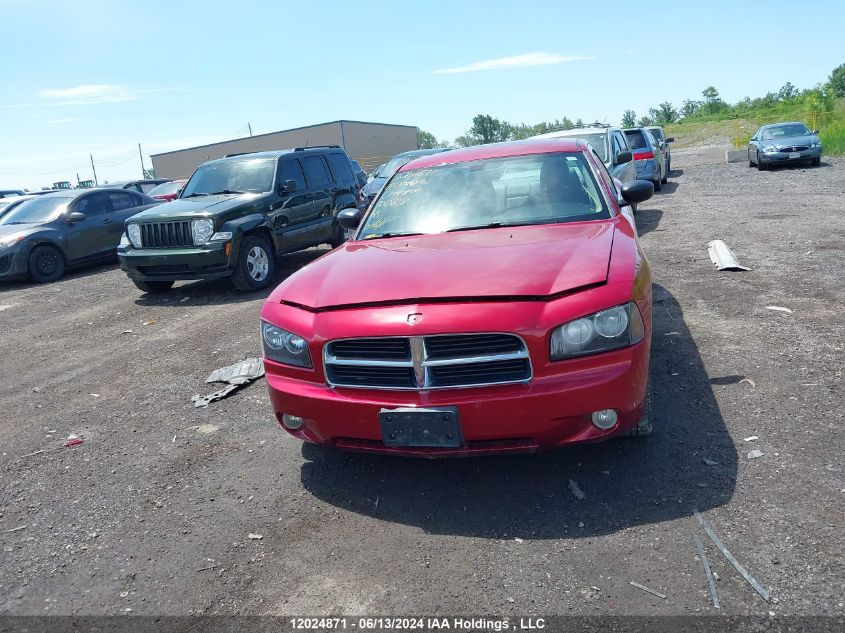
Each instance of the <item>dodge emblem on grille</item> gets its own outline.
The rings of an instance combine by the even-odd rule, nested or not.
[[[407,323],[410,325],[414,325],[419,324],[422,320],[424,316],[420,313],[412,313],[407,316]]]

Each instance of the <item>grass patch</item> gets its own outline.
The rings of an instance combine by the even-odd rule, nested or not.
[[[796,120],[802,121],[807,125],[819,129],[825,155],[845,155],[845,98],[836,99],[832,112],[818,113],[814,118],[801,103],[782,103],[733,116],[723,113],[706,116],[697,117],[666,126],[667,135],[675,137],[675,146],[679,149],[709,145],[731,145],[741,148],[746,146],[754,132],[762,125],[784,121]]]

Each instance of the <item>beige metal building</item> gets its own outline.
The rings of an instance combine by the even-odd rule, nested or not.
[[[221,158],[229,154],[321,145],[339,145],[345,149],[350,158],[357,160],[368,173],[397,153],[417,149],[417,127],[411,126],[341,120],[332,122],[253,136],[180,150],[151,155],[156,177],[176,179],[189,177],[197,166],[209,160]]]

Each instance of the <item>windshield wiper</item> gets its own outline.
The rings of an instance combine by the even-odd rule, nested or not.
[[[210,194],[206,193],[195,192],[186,196],[182,196],[185,198],[199,197],[203,196],[207,196]]]
[[[376,234],[372,234],[367,236],[361,239],[365,240],[370,239],[385,238],[402,237],[423,235],[423,233],[415,232],[387,232],[389,233]]]
[[[242,194],[246,192],[244,192],[235,190],[225,189],[220,191],[214,192],[210,195],[234,194]]]
[[[449,229],[445,232],[454,232],[492,228],[535,225],[550,223],[545,221],[536,221],[534,222],[495,222],[484,224],[463,226]]]

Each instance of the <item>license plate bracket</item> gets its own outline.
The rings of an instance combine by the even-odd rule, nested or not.
[[[381,409],[378,415],[384,445],[392,447],[412,447],[455,448],[464,445],[456,407],[415,408],[410,407],[391,409]]]

